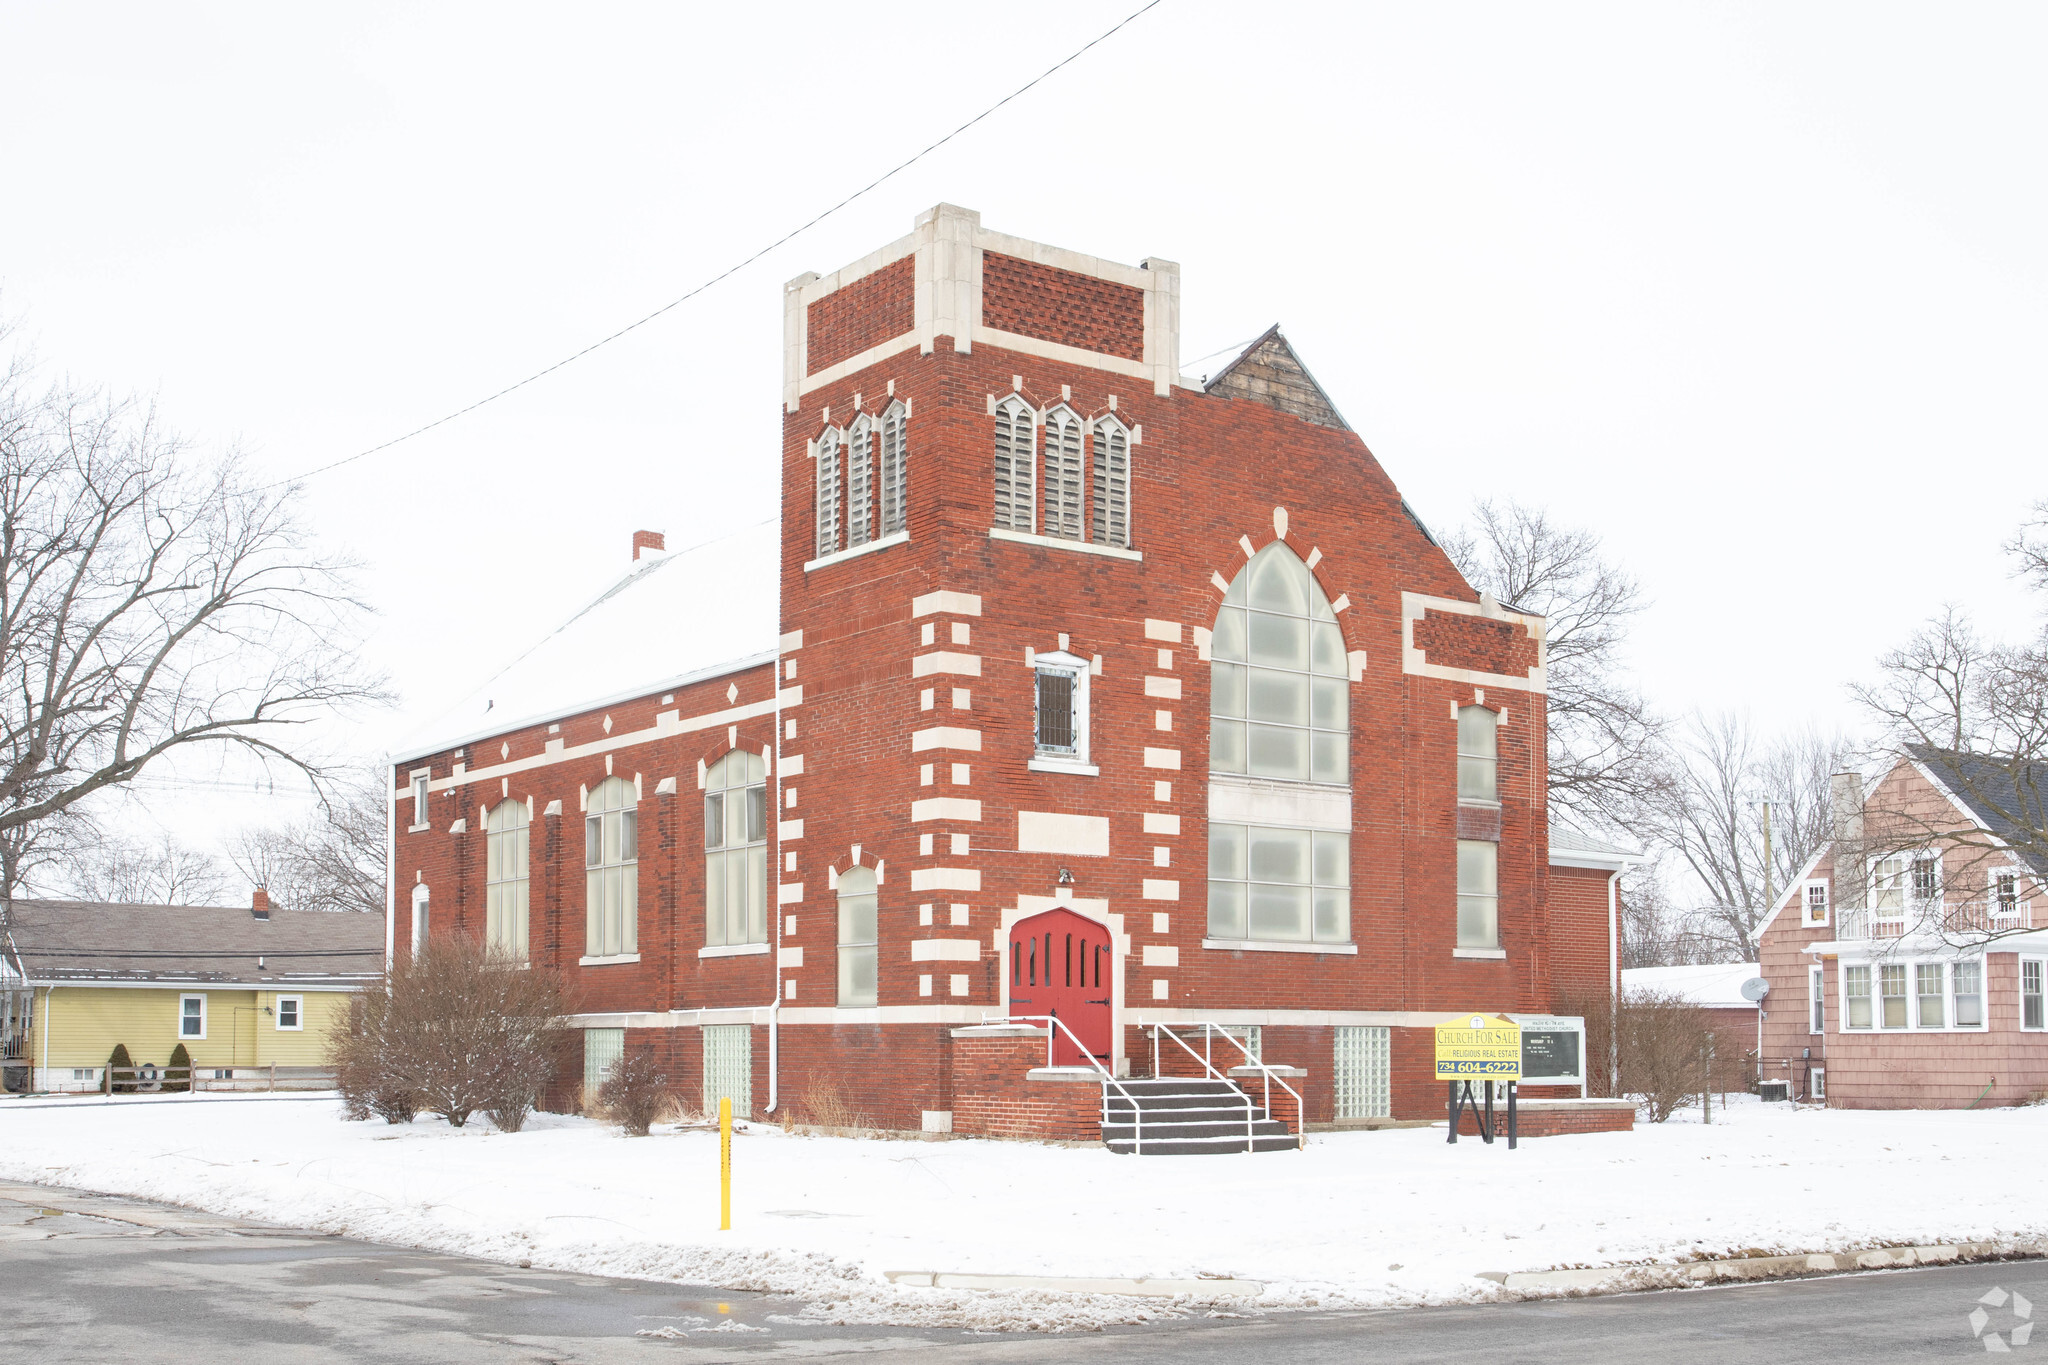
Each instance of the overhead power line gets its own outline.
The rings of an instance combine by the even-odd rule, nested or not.
[[[642,327],[749,266],[866,195],[1014,101],[1164,1],[1150,0],[1145,4],[1050,67],[943,136],[795,228],[787,232],[668,303],[550,365],[469,404],[379,444],[306,471],[279,483],[290,483],[320,475],[391,448],[458,419],[539,380]]]

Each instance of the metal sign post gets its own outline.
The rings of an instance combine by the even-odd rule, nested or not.
[[[1435,1028],[1435,1069],[1437,1078],[1448,1082],[1449,1143],[1455,1143],[1464,1109],[1471,1108],[1482,1141],[1489,1144],[1494,1140],[1495,1084],[1505,1085],[1508,1148],[1515,1149],[1518,1141],[1517,1087],[1523,1072],[1522,1028],[1504,1017],[1472,1014],[1445,1021]],[[1484,1110],[1473,1090],[1474,1080],[1484,1082]]]

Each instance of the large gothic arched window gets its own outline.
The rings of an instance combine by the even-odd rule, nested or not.
[[[487,820],[487,855],[486,941],[492,953],[513,961],[527,961],[529,906],[529,807],[524,800],[508,798],[489,809]]]
[[[1209,877],[1209,938],[1257,942],[1348,942],[1350,938],[1349,705],[1346,651],[1334,612],[1306,565],[1283,543],[1277,541],[1257,553],[1228,588],[1211,640],[1211,803]],[[1274,782],[1347,790],[1339,801],[1293,801]],[[1342,817],[1309,818],[1325,808],[1343,812]]]

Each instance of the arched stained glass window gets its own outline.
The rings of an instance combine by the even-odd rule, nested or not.
[[[706,905],[706,946],[725,946],[766,942],[766,761],[762,754],[734,750],[707,771],[705,787]]]
[[[1343,639],[1329,603],[1305,565],[1284,543],[1276,541],[1260,551],[1232,582],[1219,613],[1212,643],[1211,771],[1330,784],[1348,782],[1348,671]]]
[[[524,800],[505,799],[488,812],[486,857],[487,865],[486,941],[489,951],[510,961],[528,960],[529,892],[529,808]]]

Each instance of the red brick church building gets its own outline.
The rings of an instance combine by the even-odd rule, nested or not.
[[[1311,1123],[1439,1114],[1429,1027],[1454,1011],[1540,1011],[1615,982],[1614,880],[1627,854],[1545,826],[1544,624],[1473,591],[1276,328],[1200,379],[1179,373],[1179,266],[1155,259],[1127,266],[989,231],[973,212],[941,204],[903,238],[834,273],[786,286],[781,515],[714,543],[669,553],[636,535],[632,567],[588,606],[395,755],[394,952],[428,932],[481,934],[507,954],[562,967],[579,991],[587,1078],[626,1049],[656,1048],[690,1096],[732,1095],[742,1113],[837,1110],[892,1129],[1061,1135],[1073,1065],[1141,1078],[1152,1070],[1156,1027],[1224,1026],[1293,1079]],[[982,1028],[987,1019],[1055,1014],[1058,1032]]]

